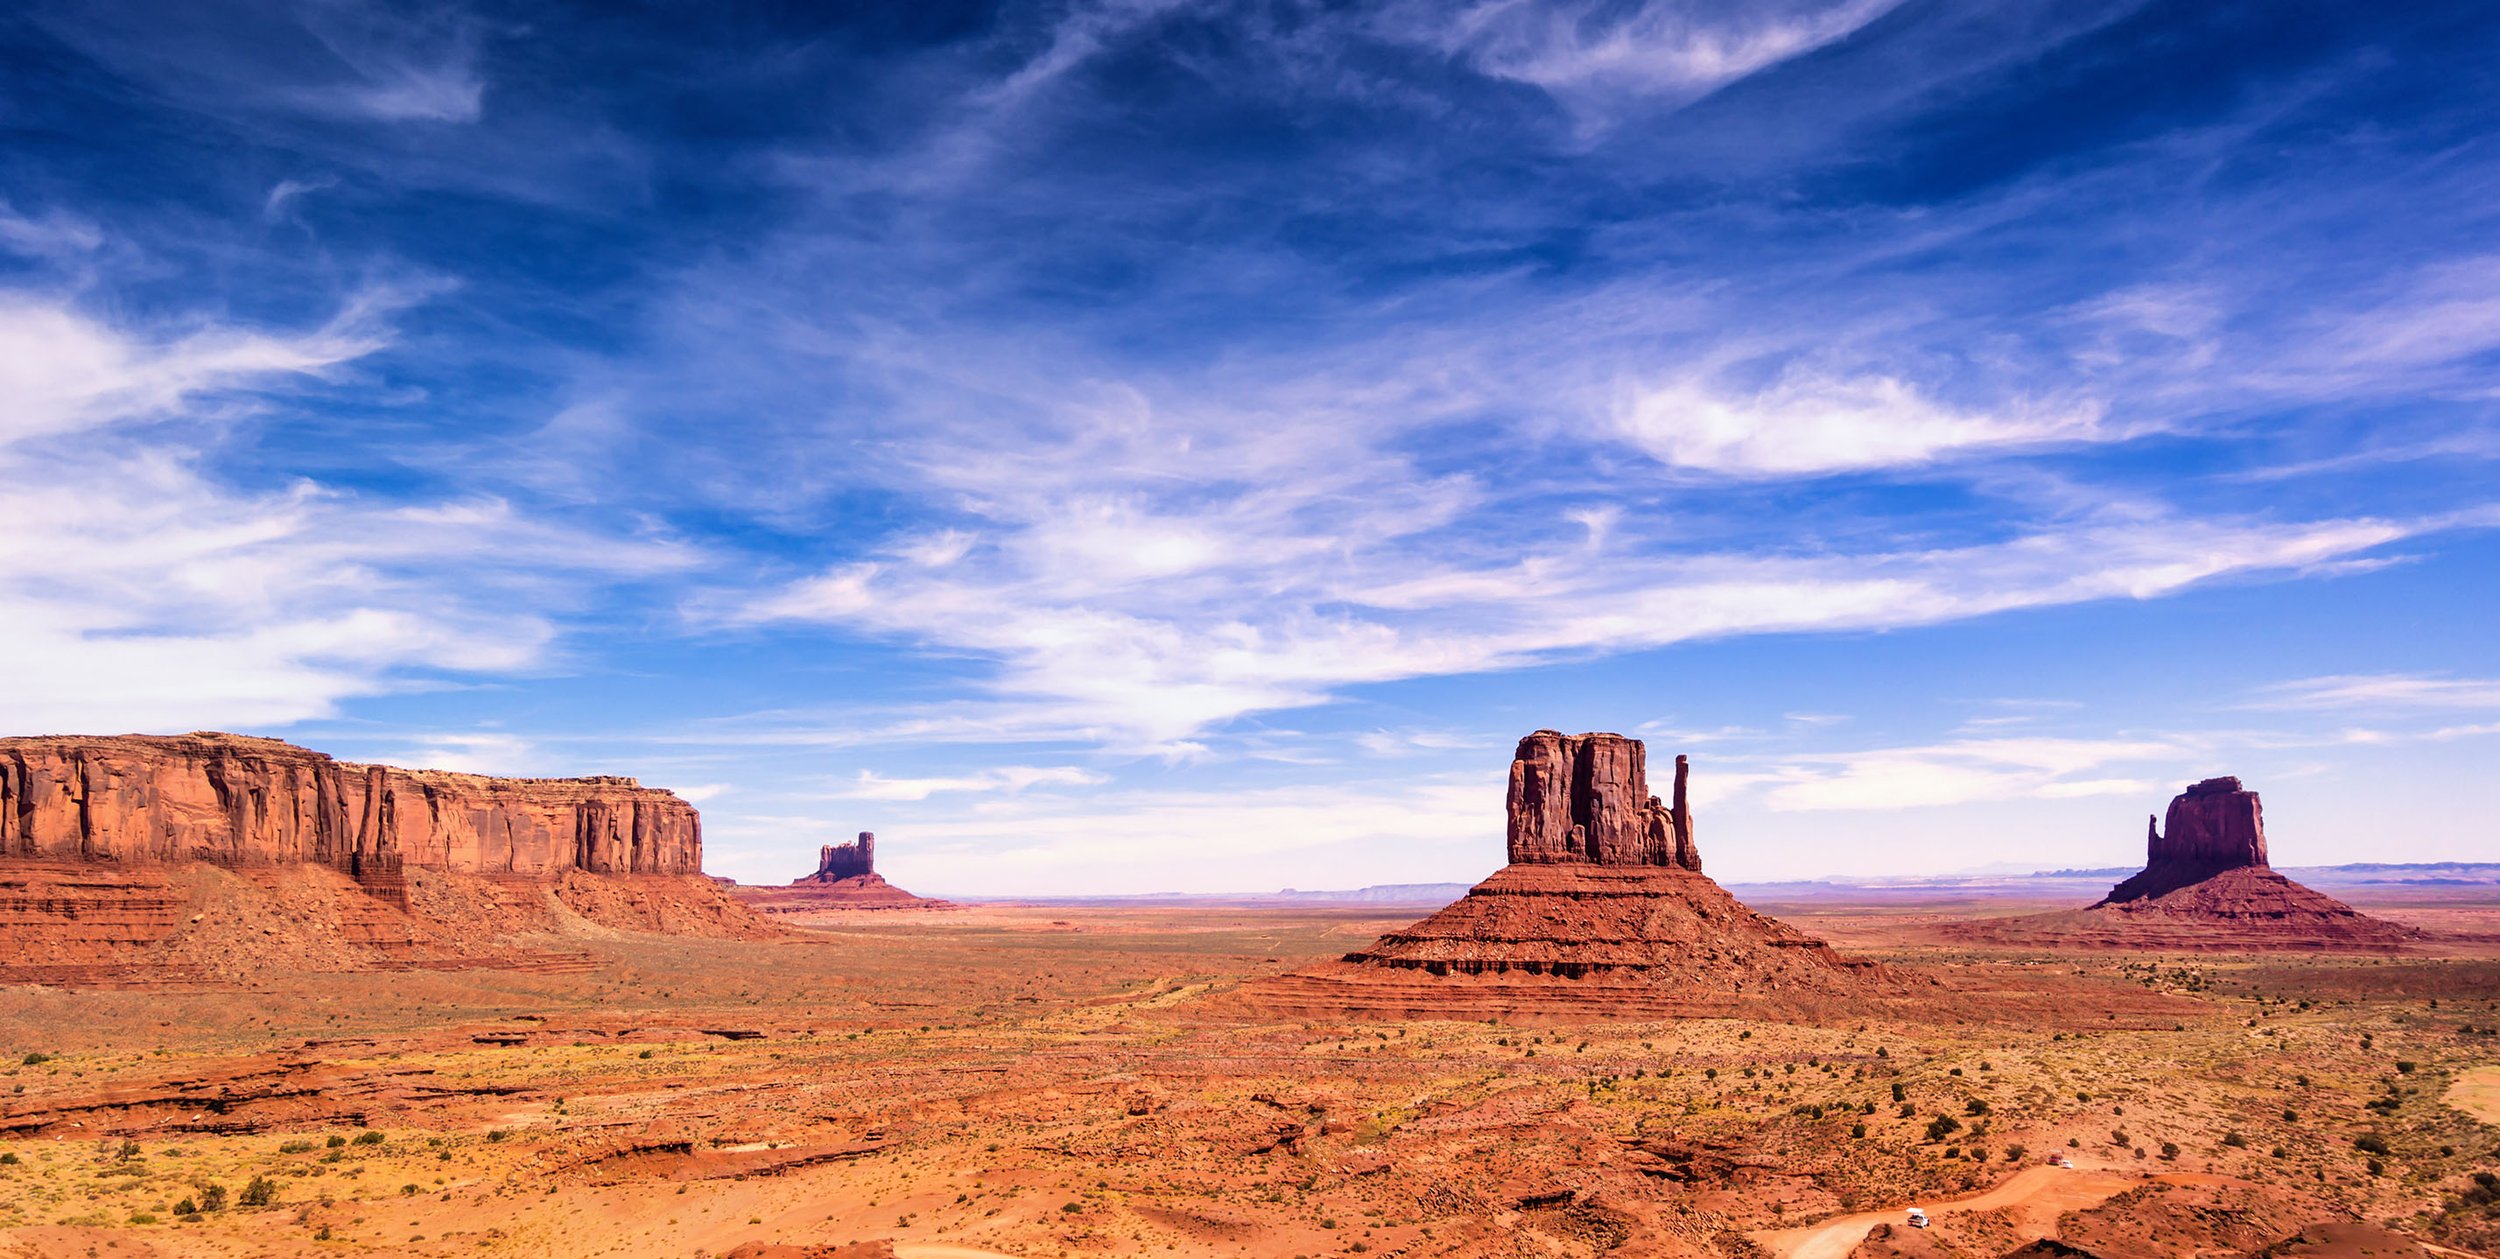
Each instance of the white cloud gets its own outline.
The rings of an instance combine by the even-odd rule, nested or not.
[[[966,775],[890,778],[862,769],[853,784],[832,793],[835,798],[886,801],[920,801],[940,793],[1020,793],[1036,786],[1089,786],[1109,781],[1104,775],[1075,767],[1002,766]]]
[[[1454,21],[1439,15],[1417,16],[1416,36],[1464,54],[1486,74],[1536,85],[1589,114],[1602,114],[1615,98],[1630,97],[1678,103],[1695,99],[1752,74],[1848,36],[1897,6],[1900,0],[1840,0],[1836,3],[1742,4],[1707,13],[1701,6],[1664,0],[1626,7],[1584,2],[1548,3],[1538,0],[1488,0],[1464,10]]]
[[[1730,390],[1693,375],[1623,390],[1612,415],[1618,431],[1663,463],[1680,468],[1740,475],[1798,475],[1918,465],[1969,452],[2104,438],[2101,407],[2090,403],[2051,405],[2021,402],[1996,411],[1961,410],[1940,404],[1900,379],[1886,375],[1835,376],[1794,371],[1759,391]]]
[[[988,733],[1097,738],[1130,750],[1165,750],[1245,713],[1316,705],[1347,685],[1509,668],[1555,658],[1750,633],[1894,628],[2102,598],[2156,598],[2223,575],[2297,571],[2346,560],[2445,523],[2346,519],[2287,525],[2152,517],[2034,532],[1998,542],[1932,550],[1821,555],[1679,554],[1668,545],[1593,554],[1574,546],[1507,570],[1470,571],[1409,544],[1300,563],[1323,541],[1291,532],[1269,540],[1246,534],[1202,582],[1142,582],[1067,572],[1043,549],[1004,544],[993,558],[935,569],[854,564],[762,594],[731,616],[752,621],[799,620],[854,626],[942,650],[971,652],[996,660],[999,710],[980,714]]]
[[[146,339],[32,294],[0,295],[0,389],[17,399],[0,431],[0,598],[11,611],[0,623],[0,654],[13,661],[11,685],[0,693],[0,729],[80,733],[278,725],[335,712],[345,700],[391,689],[404,669],[507,673],[543,662],[557,630],[549,614],[579,600],[562,589],[573,581],[685,568],[692,555],[668,541],[603,538],[534,523],[492,498],[416,505],[369,502],[301,480],[262,490],[233,486],[210,473],[201,438],[267,404],[266,391],[318,378],[386,342],[371,301],[306,334],[207,324],[170,338]]]
[[[2500,680],[2415,674],[2390,673],[2386,674],[2334,675],[2289,681],[2265,688],[2251,706],[2266,709],[2313,710],[2359,709],[2398,711],[2415,710],[2500,709]]]
[[[1096,801],[1035,794],[987,797],[946,812],[920,815],[881,826],[880,865],[912,890],[1029,895],[1259,889],[1279,879],[1306,887],[1343,887],[1431,878],[1474,879],[1502,862],[1501,791],[1470,775],[1387,782],[1320,784],[1270,789],[1123,792],[1114,810]],[[719,830],[743,849],[790,827],[764,828],[725,818]]]
[[[1773,811],[1888,810],[2016,799],[2049,799],[2111,794],[2144,794],[2159,790],[2159,767],[2176,761],[2184,749],[2171,742],[2045,738],[1966,740],[1932,745],[1781,757],[1765,801]],[[2125,763],[2145,766],[2143,776],[2113,777],[2098,772]]]
[[[18,214],[4,202],[0,202],[0,247],[27,257],[50,260],[72,259],[96,251],[104,243],[101,231],[85,220],[57,212],[38,219]]]
[[[328,325],[310,333],[283,335],[214,324],[155,342],[139,339],[87,317],[56,301],[33,295],[0,293],[0,394],[11,401],[0,417],[0,446],[70,429],[162,418],[208,394],[284,383],[289,377],[315,377],[382,345],[377,319],[397,298],[379,293],[353,303]]]

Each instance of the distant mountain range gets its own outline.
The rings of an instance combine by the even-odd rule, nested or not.
[[[2025,896],[2043,898],[2096,895],[2138,871],[2133,866],[2038,871],[2027,873],[1977,872],[1958,874],[1869,877],[1834,876],[1812,880],[1730,883],[1725,886],[1740,898],[1770,901],[1823,898],[1839,895],[1904,896],[1964,895]],[[954,897],[961,902],[981,900],[1057,904],[1335,905],[1442,906],[1464,896],[1472,885],[1464,883],[1409,883],[1336,890],[1283,889],[1270,893],[1152,893],[1069,897]],[[2500,889],[2500,863],[2363,863],[2309,867],[2276,867],[2286,876],[2318,889],[2413,891],[2430,892],[2443,887]]]

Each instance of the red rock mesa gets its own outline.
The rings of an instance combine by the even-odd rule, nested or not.
[[[748,903],[768,913],[795,913],[833,909],[918,909],[951,908],[950,902],[916,896],[887,882],[874,868],[875,834],[862,831],[855,842],[820,846],[818,870],[783,888],[737,888],[737,894]]]
[[[2234,776],[2197,781],[2173,799],[2160,826],[2148,822],[2146,866],[2088,909],[1955,925],[1948,932],[1964,938],[2016,944],[2184,950],[2326,950],[2391,951],[2427,937],[2415,928],[2366,916],[2340,901],[2283,876],[2269,867],[2261,800]]]
[[[759,924],[701,880],[701,824],[695,809],[680,797],[626,778],[520,779],[348,763],[283,741],[203,732],[184,736],[0,738],[0,966],[66,967],[70,975],[112,959],[132,962],[178,935],[175,914],[213,930],[225,915],[198,901],[212,893],[194,870],[226,871],[303,898],[312,923],[289,923],[290,912],[271,909],[270,934],[320,936],[314,951],[344,964],[363,944],[391,941],[425,953],[428,920],[458,916],[481,896],[511,905],[484,918],[490,935],[557,923],[541,887],[569,912],[612,926],[741,935]],[[323,888],[354,888],[388,907],[339,904]],[[412,892],[411,877],[441,876]]]
[[[1889,977],[1869,965],[1843,960],[1822,942],[1749,909],[1701,873],[1687,791],[1689,765],[1678,756],[1672,805],[1649,794],[1643,744],[1617,734],[1539,731],[1521,740],[1509,776],[1507,865],[1440,912],[1336,963],[1246,988],[1243,999],[1257,1009],[1310,1016],[1356,1011],[1416,1017],[1651,1018],[1717,1014],[1764,1003],[1793,1007],[1840,1003],[1889,984]]]

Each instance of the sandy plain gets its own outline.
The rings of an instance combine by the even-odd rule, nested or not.
[[[1932,995],[1846,1018],[1599,1022],[1268,1020],[1236,1000],[1245,983],[1345,953],[1420,915],[1418,907],[976,906],[922,914],[799,914],[789,939],[744,943],[619,934],[548,941],[579,964],[547,969],[292,974],[166,988],[0,988],[0,1256],[617,1255],[824,1254],[856,1242],[909,1255],[2000,1255],[2045,1236],[2104,1255],[2493,1252],[2500,1240],[2500,1134],[2489,1107],[2500,1067],[2500,908],[2467,904],[2364,906],[2453,934],[2421,957],[2038,955],[1947,944],[1935,923],[2024,907],[1982,900],[1934,904],[1760,904],[1853,952],[1937,981]],[[1914,1203],[1938,1213],[1917,1235],[1884,1222]]]

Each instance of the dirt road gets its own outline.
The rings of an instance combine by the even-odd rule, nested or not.
[[[2500,1066],[2485,1066],[2457,1072],[2445,1098],[2450,1105],[2485,1123],[2500,1124]]]
[[[1801,1228],[1753,1233],[1753,1237],[1783,1259],[1842,1259],[1879,1223],[1904,1221],[1909,1205],[1922,1206],[1931,1217],[1974,1211],[2014,1208],[2026,1229],[2036,1229],[2035,1236],[2046,1236],[2059,1214],[2096,1205],[2151,1178],[2121,1172],[2036,1166],[2025,1169],[1986,1193],[1958,1200],[1906,1203],[1897,1208],[1848,1215]]]

